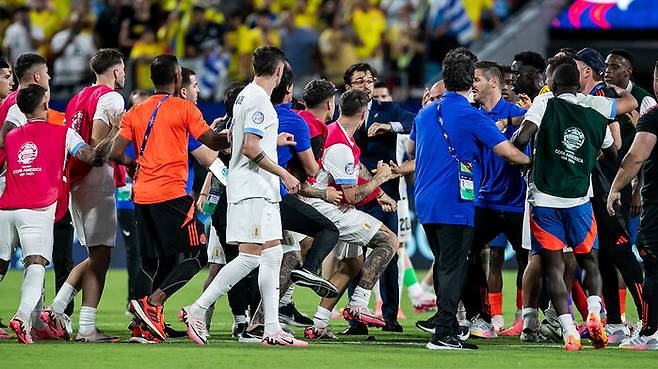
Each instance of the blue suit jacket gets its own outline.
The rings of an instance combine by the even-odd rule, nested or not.
[[[354,138],[361,151],[360,161],[370,170],[375,169],[379,160],[382,160],[387,163],[392,160],[396,162],[397,133],[392,131],[384,134],[371,137],[367,137],[367,129],[374,123],[379,123],[400,122],[403,128],[403,133],[410,133],[415,115],[405,110],[397,102],[384,102],[376,100],[372,101],[367,121],[360,129],[355,132]],[[399,200],[399,180],[395,179],[387,182],[380,187],[395,200]],[[338,118],[339,109],[336,108],[335,119]]]

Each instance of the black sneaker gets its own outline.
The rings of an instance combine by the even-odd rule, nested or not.
[[[369,334],[367,326],[361,323],[357,323],[355,322],[347,326],[346,330],[341,333],[344,335],[367,335]]]
[[[316,273],[314,273],[305,269],[296,269],[291,272],[291,279],[293,283],[301,286],[310,288],[320,297],[332,298],[338,296],[338,290],[333,284]]]
[[[456,336],[451,336],[439,337],[433,336],[430,342],[425,346],[431,350],[473,350],[478,349],[478,346],[461,340]]]
[[[466,326],[459,326],[457,336],[459,340],[466,341],[470,336],[470,327]]]
[[[397,320],[392,320],[390,321],[386,321],[384,327],[382,327],[382,331],[393,332],[401,333],[403,332],[403,328],[402,327]]]
[[[188,335],[186,331],[179,331],[172,328],[169,324],[165,323],[165,332],[168,338],[178,338],[187,337]]]
[[[287,325],[299,327],[307,327],[313,325],[313,320],[304,314],[298,311],[295,306],[293,302],[292,302],[284,306],[279,306],[279,321]]]
[[[239,338],[239,342],[248,343],[259,343],[262,341],[264,334],[264,325],[258,325],[258,326],[250,331],[245,330],[240,336]]]
[[[431,320],[433,319],[430,319],[426,320],[421,320],[416,322],[415,325],[416,327],[425,332],[430,334],[434,334],[435,330],[435,323]]]
[[[235,338],[240,338],[241,336],[245,331],[248,326],[248,322],[245,322],[241,323],[234,323],[232,331],[232,336]]]

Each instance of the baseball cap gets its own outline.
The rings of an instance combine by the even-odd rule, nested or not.
[[[605,64],[602,56],[597,50],[590,48],[584,48],[578,51],[575,58],[581,61],[594,70],[595,73],[600,74],[604,72],[605,68]]]

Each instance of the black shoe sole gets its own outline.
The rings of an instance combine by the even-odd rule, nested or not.
[[[311,280],[307,278],[303,275],[294,273],[294,270],[291,275],[291,279],[293,283],[300,286],[309,288],[313,290],[318,296],[325,298],[333,298],[338,296],[338,292],[336,288],[330,282],[326,281],[320,282],[315,280]]]

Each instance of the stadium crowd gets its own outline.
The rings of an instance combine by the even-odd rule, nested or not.
[[[257,47],[268,45],[280,47],[296,66],[295,84],[300,88],[312,78],[323,77],[337,85],[342,85],[342,70],[359,61],[367,61],[386,74],[380,77],[405,88],[398,91],[416,91],[440,73],[439,64],[425,62],[442,59],[448,49],[458,45],[465,46],[498,27],[511,13],[525,2],[520,0],[452,0],[448,1],[410,0],[255,0],[244,1],[140,0],[130,2],[119,0],[94,1],[88,0],[19,0],[0,3],[0,39],[4,56],[13,63],[22,52],[37,52],[47,58],[53,74],[53,98],[68,98],[83,86],[93,81],[93,73],[86,62],[98,48],[118,48],[127,58],[128,88],[153,88],[149,75],[150,59],[162,53],[172,53],[181,60],[181,64],[197,71],[201,77],[201,99],[221,101],[227,82],[235,80],[247,80],[253,76],[249,57]]]
[[[114,48],[99,48],[85,58],[95,76],[92,82],[76,91],[63,113],[49,108],[51,82],[48,58],[29,50],[0,61],[0,180],[0,282],[5,277],[12,252],[20,246],[25,269],[18,310],[8,323],[20,343],[71,339],[74,295],[83,291],[76,342],[120,342],[96,327],[96,316],[118,228],[130,229],[128,281],[131,343],[157,343],[182,335],[199,344],[207,344],[216,300],[226,293],[234,321],[232,334],[242,342],[258,342],[266,346],[308,346],[307,341],[336,339],[329,322],[337,314],[350,322],[344,335],[365,335],[373,328],[399,333],[400,289],[405,286],[416,311],[437,310],[431,318],[415,325],[431,335],[427,349],[469,350],[479,348],[468,338],[494,339],[498,336],[518,336],[522,342],[555,341],[570,351],[579,351],[585,338],[598,350],[612,344],[635,350],[658,349],[658,185],[656,172],[658,117],[654,95],[633,82],[634,58],[627,50],[613,50],[604,56],[593,48],[564,49],[549,59],[530,51],[520,52],[506,65],[480,60],[465,47],[451,48],[440,60],[441,77],[423,94],[422,109],[416,114],[404,110],[378,80],[381,70],[366,56],[345,67],[340,76],[346,91],[338,95],[335,82],[319,77],[304,83],[299,99],[293,98],[297,63],[282,47],[260,45],[244,56],[247,83],[231,81],[225,89],[226,115],[208,124],[197,107],[202,81],[174,55],[160,52],[145,65],[154,93],[135,90],[126,102],[119,92],[126,87],[125,44]],[[406,185],[412,177],[415,208],[435,258],[430,278],[420,282],[403,247],[409,236],[409,208]],[[167,300],[209,264],[203,293],[177,313],[187,332],[177,332],[166,324],[163,310]],[[512,244],[518,262],[516,313],[508,326],[502,314],[502,270],[504,246]],[[294,307],[294,286],[310,288],[320,297],[312,320]],[[188,194],[189,155],[210,171],[196,196]],[[641,213],[637,245],[643,265],[633,255],[628,218]],[[44,297],[44,269],[52,262],[56,276],[56,296]],[[71,255],[73,231],[89,255],[74,267]],[[625,321],[626,290],[631,293],[640,322]],[[209,232],[195,215],[202,212],[213,216]],[[304,340],[294,337],[286,326],[304,327]],[[349,298],[342,310],[336,305],[347,290]],[[378,301],[374,311],[369,306],[373,290]],[[652,89],[658,92],[658,61]],[[482,260],[483,249],[489,248],[490,258]],[[1,329],[0,338],[12,338]]]

